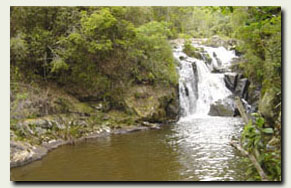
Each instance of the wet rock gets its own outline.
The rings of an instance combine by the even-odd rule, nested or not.
[[[203,60],[209,65],[211,65],[212,61],[212,59],[208,53],[203,53],[202,56],[203,56]]]
[[[179,56],[180,61],[181,60],[185,60],[187,58],[184,56]]]
[[[228,71],[228,69],[223,67],[218,68],[218,67],[213,66],[213,68],[211,72],[214,73],[224,73]]]
[[[238,75],[237,73],[225,73],[224,75],[224,79],[226,87],[233,92],[234,92],[235,89],[237,85]]]
[[[254,112],[257,112],[258,110],[259,103],[261,95],[261,87],[260,85],[256,85],[252,83],[251,83],[248,89],[248,100],[247,100],[250,105],[252,106],[252,110],[250,111]]]
[[[47,154],[47,149],[43,148],[45,147],[37,146],[33,146],[28,143],[25,143],[17,141],[10,141],[10,167],[14,167],[23,165],[39,159],[43,157],[43,156]]]
[[[166,116],[170,118],[171,119],[176,119],[177,115],[178,113],[179,115],[179,105],[177,100],[172,100],[174,101],[170,101],[168,105],[166,107]]]
[[[186,85],[184,83],[184,85],[186,96],[189,96],[189,91]]]
[[[57,140],[53,139],[55,140],[51,140],[46,143],[43,143],[42,146],[44,146],[46,149],[51,150],[56,148],[66,143],[65,141],[60,139]]]
[[[221,60],[218,58],[216,53],[214,52],[213,51],[213,56],[216,60],[218,66],[221,66],[222,64]]]
[[[245,99],[241,99],[242,105],[243,103],[244,109],[245,109],[247,114],[250,114],[252,111],[252,106],[249,104],[248,103]]]
[[[230,98],[228,98],[224,100],[219,100],[217,101],[213,104],[211,104],[209,113],[208,114],[208,115],[213,116],[233,116],[234,114],[234,105]]]
[[[208,46],[215,47],[224,46],[225,42],[222,40],[221,39],[219,36],[216,35],[206,41],[203,43]]]
[[[125,129],[127,132],[127,133],[139,131],[146,130],[148,130],[148,127],[135,127],[131,128]]]
[[[226,48],[227,49],[235,48],[238,42],[236,39],[230,39],[226,40],[221,38],[220,36],[216,35],[210,38],[205,41],[203,41],[203,44],[209,46],[214,47],[218,47],[222,46]]]
[[[142,124],[144,126],[148,127],[152,129],[159,129],[159,124],[155,123],[152,123],[144,121],[140,124]]]
[[[250,83],[247,78],[240,78],[242,79],[238,79],[235,89],[234,93],[235,95],[240,97],[246,100],[248,100],[248,88],[250,84]]]
[[[192,67],[195,79],[195,81],[192,86],[194,89],[194,93],[196,98],[198,98],[198,84],[199,80],[197,66],[195,61],[193,64],[192,62]]]

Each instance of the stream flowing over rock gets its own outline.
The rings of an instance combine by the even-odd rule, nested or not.
[[[179,62],[177,69],[179,76],[179,85],[160,87],[143,84],[136,85],[127,90],[121,102],[123,106],[123,111],[113,110],[104,110],[102,103],[87,104],[94,111],[87,114],[82,113],[60,114],[18,121],[14,126],[11,136],[16,136],[14,133],[30,136],[32,144],[14,140],[10,143],[11,153],[10,167],[19,167],[12,169],[12,180],[73,180],[111,180],[126,180],[130,178],[136,180],[161,180],[216,181],[244,180],[246,165],[229,144],[232,138],[238,138],[243,128],[242,118],[233,117],[235,112],[234,95],[247,96],[247,80],[236,73],[231,72],[230,67],[232,60],[236,57],[234,51],[230,51],[223,47],[209,47],[193,42],[195,49],[199,49],[199,59],[190,57],[183,52],[183,45],[178,45],[173,54]],[[39,166],[33,164],[21,166],[42,158],[51,150],[69,143],[74,145],[61,147],[43,160]],[[180,113],[179,122],[176,116]],[[22,173],[29,169],[30,173]],[[125,136],[124,133],[132,133]],[[46,173],[53,171],[58,173]],[[145,131],[152,129],[156,131]]]
[[[179,65],[178,69],[180,77],[179,80],[179,98],[182,118],[189,116],[202,116],[206,115],[217,116],[234,116],[235,107],[233,98],[234,94],[243,98],[247,98],[247,89],[249,84],[248,80],[235,73],[230,71],[231,62],[237,57],[234,50],[228,50],[222,46],[211,47],[202,45],[199,41],[192,40],[192,44],[196,49],[200,49],[201,58],[190,57],[183,52],[184,45],[181,43],[175,47],[174,52],[175,58],[179,61]]]

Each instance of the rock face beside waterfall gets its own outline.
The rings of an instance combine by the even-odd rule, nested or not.
[[[234,73],[225,73],[224,76],[224,80],[227,88],[232,91],[235,96],[239,96],[241,98],[248,100],[248,90],[250,83],[248,79],[243,77],[243,75],[242,74]]]
[[[223,100],[219,100],[210,105],[210,110],[208,114],[208,115],[213,116],[233,116],[235,108],[233,102],[233,98],[230,97]]]
[[[143,120],[151,122],[162,122],[170,119],[174,120],[178,117],[179,111],[178,94],[176,88],[168,88],[154,87],[146,85],[134,86],[127,94],[127,97],[125,97],[125,103],[127,107],[127,110],[135,114]]]

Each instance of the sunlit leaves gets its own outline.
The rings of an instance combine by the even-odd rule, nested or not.
[[[86,34],[90,36],[99,35],[97,34],[101,35],[103,34],[102,31],[105,31],[115,25],[117,22],[116,18],[110,13],[109,9],[105,8],[95,12],[89,16],[88,17],[87,12],[84,11],[82,12],[81,25],[84,32]]]
[[[273,134],[274,132],[272,128],[265,128],[261,130],[263,131],[261,132],[268,134]]]
[[[64,70],[68,70],[69,66],[68,68],[68,65],[63,61],[64,60],[58,57],[55,57],[51,63],[52,66],[51,71],[52,72],[56,73],[57,72]]]

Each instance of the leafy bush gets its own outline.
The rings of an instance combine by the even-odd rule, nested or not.
[[[252,114],[255,116],[256,120],[254,124],[250,121],[244,128],[242,135],[242,142],[243,146],[248,152],[253,154],[269,178],[270,180],[281,181],[281,151],[280,147],[276,146],[270,146],[270,137],[275,135],[273,128],[264,128],[265,121],[264,118],[257,114]],[[258,180],[259,178],[255,168],[251,164],[248,168],[248,174],[251,178],[251,180]]]

